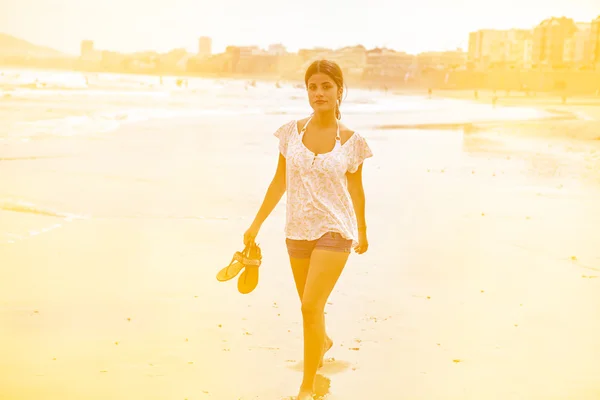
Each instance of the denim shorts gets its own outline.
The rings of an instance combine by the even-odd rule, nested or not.
[[[315,249],[319,249],[331,251],[351,253],[352,239],[345,239],[339,232],[328,232],[316,240],[297,240],[286,238],[286,243],[289,256],[293,258],[302,259],[310,258],[313,250]]]

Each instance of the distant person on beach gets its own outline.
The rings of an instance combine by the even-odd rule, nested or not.
[[[263,223],[287,191],[285,235],[288,254],[298,294],[300,298],[304,333],[304,374],[297,400],[313,399],[317,369],[323,364],[323,356],[334,344],[325,331],[324,309],[328,299],[346,264],[352,249],[358,254],[362,254],[368,250],[367,229],[365,218],[365,197],[362,180],[362,166],[365,159],[373,155],[364,137],[340,122],[341,116],[340,107],[344,86],[342,70],[334,61],[320,60],[312,63],[305,72],[305,81],[309,103],[314,111],[311,116],[297,121],[293,120],[280,127],[274,134],[279,140],[279,152],[277,169],[254,221],[244,235],[244,245],[253,243]]]

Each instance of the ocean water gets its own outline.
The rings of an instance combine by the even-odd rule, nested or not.
[[[178,85],[177,78],[152,76],[9,69],[0,69],[0,245],[5,245],[55,230],[68,223],[89,218],[114,217],[193,218],[226,219],[240,217],[253,211],[236,212],[231,209],[239,206],[229,194],[225,195],[227,177],[239,173],[233,168],[243,162],[256,164],[257,147],[272,141],[271,131],[283,121],[306,116],[311,112],[304,89],[289,82],[258,82],[251,84],[247,80],[189,78],[186,85]],[[409,96],[350,88],[341,106],[344,120],[383,149],[383,154],[408,140],[411,145],[424,145],[437,150],[429,165],[435,167],[450,163],[461,163],[465,144],[461,130],[429,130],[426,134],[388,140],[399,133],[378,129],[382,125],[457,124],[482,121],[502,121],[535,119],[547,116],[543,111],[525,108],[494,108],[488,105],[441,98],[428,99],[425,94]],[[196,178],[191,171],[196,165],[200,168],[214,168],[220,172]],[[180,175],[204,188],[210,187],[211,196],[202,195]],[[125,192],[138,202],[116,201],[113,197]],[[248,137],[248,125],[256,126],[256,137]],[[209,127],[201,131],[191,127],[197,123]],[[262,167],[271,174],[269,160]],[[173,196],[163,195],[171,190]]]
[[[111,74],[0,69],[0,141],[6,142],[45,139],[55,136],[92,136],[114,131],[124,124],[162,118],[174,118],[213,115],[222,116],[302,114],[309,113],[305,90],[284,82],[277,89],[274,82],[256,82],[255,87],[243,80],[190,78],[186,86],[177,86],[177,78],[152,76]],[[400,96],[373,91],[350,88],[343,102],[343,115],[377,115],[381,117],[402,114],[402,123],[442,123],[539,118],[541,114],[536,110],[523,108],[507,109],[494,109],[490,106],[445,99],[428,99],[418,96]]]

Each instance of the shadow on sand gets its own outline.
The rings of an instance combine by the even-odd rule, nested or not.
[[[324,400],[329,399],[334,400],[329,396],[330,394],[331,380],[322,374],[335,374],[340,373],[349,369],[351,365],[348,361],[337,360],[333,358],[324,359],[324,365],[320,369],[316,376],[315,387],[315,400]],[[303,362],[301,361],[293,364],[287,367],[295,371],[303,372]],[[284,400],[296,400],[295,395],[281,399]]]

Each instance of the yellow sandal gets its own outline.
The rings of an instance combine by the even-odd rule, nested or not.
[[[253,291],[256,287],[258,283],[258,268],[260,267],[262,260],[262,255],[260,247],[255,243],[251,243],[245,247],[243,251],[235,253],[229,265],[218,272],[217,279],[222,282],[230,280],[239,274],[242,269],[245,269],[238,281],[238,291],[243,294],[247,294]]]

